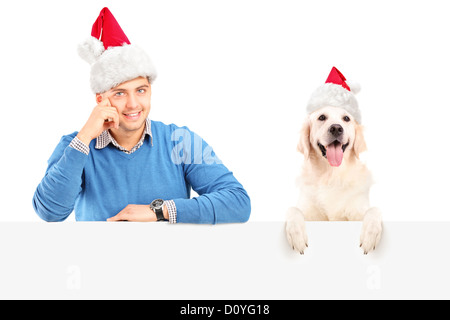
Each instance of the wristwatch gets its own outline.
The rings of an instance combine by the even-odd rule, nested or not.
[[[164,217],[163,212],[164,200],[160,199],[156,199],[151,202],[150,207],[155,213],[157,218],[157,221],[167,221]]]

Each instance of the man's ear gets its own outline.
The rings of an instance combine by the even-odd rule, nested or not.
[[[102,95],[97,93],[96,96],[96,101],[98,105],[103,99],[103,96]]]
[[[306,120],[303,125],[300,132],[300,138],[297,146],[297,150],[303,154],[305,158],[306,159],[310,158],[309,157],[311,147],[310,140],[310,125],[309,120]]]
[[[367,150],[367,148],[363,133],[364,128],[362,125],[356,124],[355,129],[355,139],[353,147],[356,157],[359,158],[359,154]]]

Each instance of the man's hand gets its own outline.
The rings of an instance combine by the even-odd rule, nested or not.
[[[112,128],[118,129],[119,125],[119,115],[116,108],[112,106],[108,98],[105,98],[94,108],[89,118],[83,128],[79,132],[77,136],[79,140],[80,140],[88,146],[91,140],[96,138],[105,130]]]
[[[138,205],[130,204],[121,211],[116,215],[106,220],[109,222],[120,221],[150,222],[157,221],[156,215],[150,207],[149,205]],[[164,204],[163,209],[164,218],[168,219],[168,209]]]

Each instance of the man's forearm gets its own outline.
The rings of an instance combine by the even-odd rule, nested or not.
[[[46,174],[37,188],[33,198],[33,206],[37,214],[45,221],[63,221],[72,211],[77,197],[81,190],[82,178],[82,174],[87,155],[67,145],[63,151],[59,159],[51,159]],[[58,149],[64,147],[60,145],[56,149],[53,157],[57,158],[59,154]]]
[[[226,190],[222,190],[202,195],[192,199],[178,199],[174,200],[177,210],[177,222],[184,223],[202,223],[206,224],[229,223],[242,223],[248,221],[251,209],[250,199],[244,189],[239,187]]]

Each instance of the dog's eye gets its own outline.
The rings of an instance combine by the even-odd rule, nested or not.
[[[320,121],[325,121],[326,120],[326,116],[324,115],[320,115],[318,119]]]
[[[343,119],[345,122],[349,122],[350,120],[351,119],[347,116],[344,116]]]

